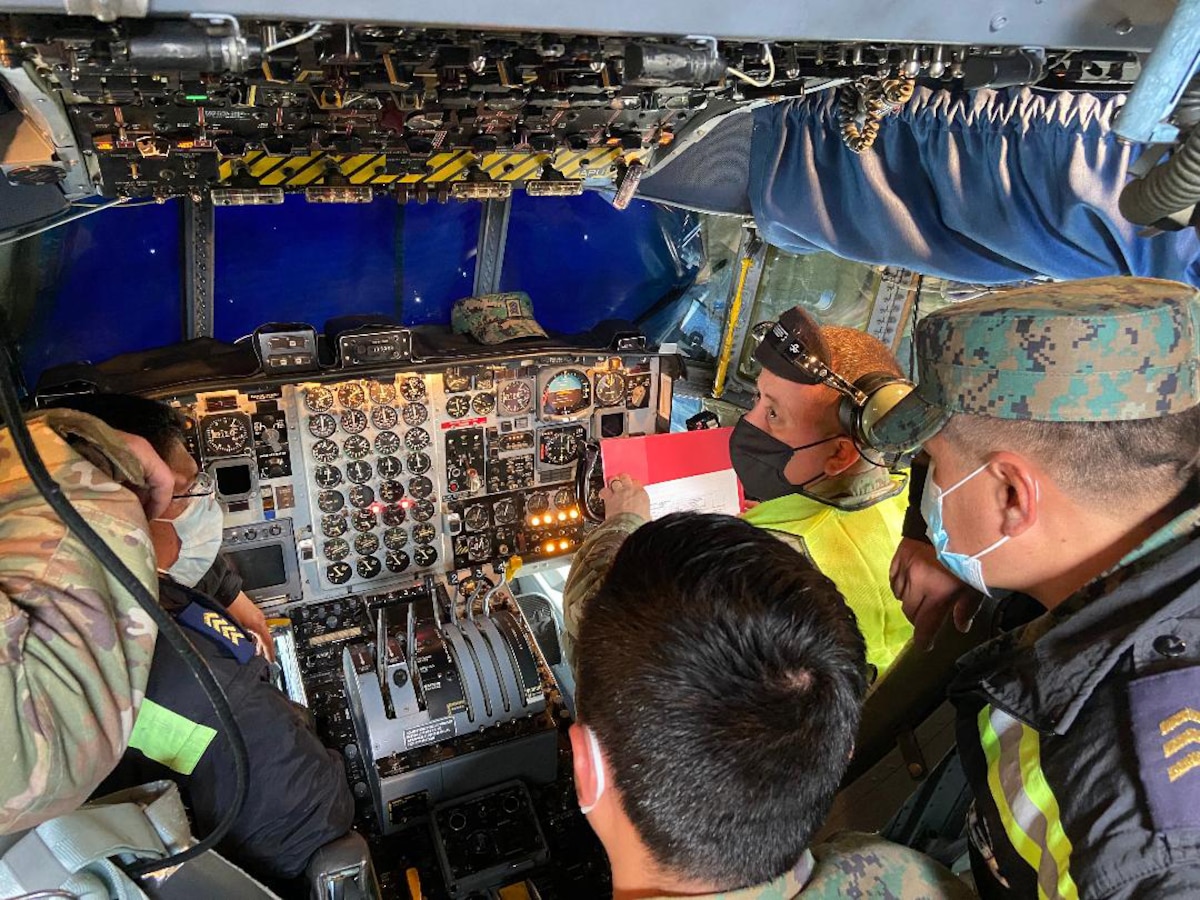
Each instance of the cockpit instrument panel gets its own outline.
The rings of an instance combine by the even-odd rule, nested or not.
[[[216,477],[227,527],[263,531],[267,523],[287,519],[287,533],[301,595],[290,600],[328,599],[362,591],[378,592],[419,581],[425,576],[500,566],[517,554],[527,563],[570,555],[584,538],[585,518],[574,492],[576,466],[587,440],[603,436],[649,434],[662,425],[655,391],[671,390],[656,354],[641,352],[613,355],[554,351],[420,366],[408,362],[392,371],[360,370],[330,376],[278,374],[272,384],[248,385],[171,398],[195,427],[188,445],[199,464]]]

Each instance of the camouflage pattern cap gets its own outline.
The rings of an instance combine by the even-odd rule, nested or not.
[[[1137,277],[1109,277],[1020,288],[938,311],[919,322],[915,341],[920,386],[876,425],[871,441],[889,449],[913,449],[934,436],[955,412],[1006,419],[1063,422],[1119,421],[1152,418],[1179,413],[1200,403],[1200,295],[1195,288],[1177,282]]]
[[[536,322],[530,297],[522,292],[508,292],[464,298],[455,303],[452,310],[452,328],[455,333],[469,333],[483,344],[497,344],[525,337],[546,337],[546,333]]]

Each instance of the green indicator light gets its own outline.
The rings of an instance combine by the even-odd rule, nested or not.
[[[210,98],[206,95],[201,95],[194,94],[190,95],[185,95],[185,99],[189,101],[205,101]]]

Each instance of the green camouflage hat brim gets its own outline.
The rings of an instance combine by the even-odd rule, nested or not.
[[[1062,422],[1090,422],[1146,419],[1178,413],[1200,404],[1200,305],[1196,289],[1180,283],[1145,278],[1115,277],[1033,286],[950,307],[929,316],[918,325],[915,346],[920,379],[918,389],[876,425],[873,437],[890,448],[919,446],[941,428],[952,414],[961,413],[1005,419]]]
[[[484,344],[499,344],[521,338],[547,336],[534,317],[532,302],[527,294],[520,292],[508,292],[468,297],[457,301],[452,308],[451,319],[452,328],[455,333],[468,333]]]

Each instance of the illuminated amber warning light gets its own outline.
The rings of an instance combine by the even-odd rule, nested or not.
[[[579,510],[573,507],[569,512],[570,519],[578,519],[580,514]]]
[[[541,519],[537,516],[533,516],[530,520],[531,526],[538,527],[541,523]]]
[[[556,548],[554,541],[548,541],[543,547],[544,552],[549,553],[553,553]]]
[[[567,550],[570,546],[570,542],[566,540],[560,541],[558,546],[560,550]]]

